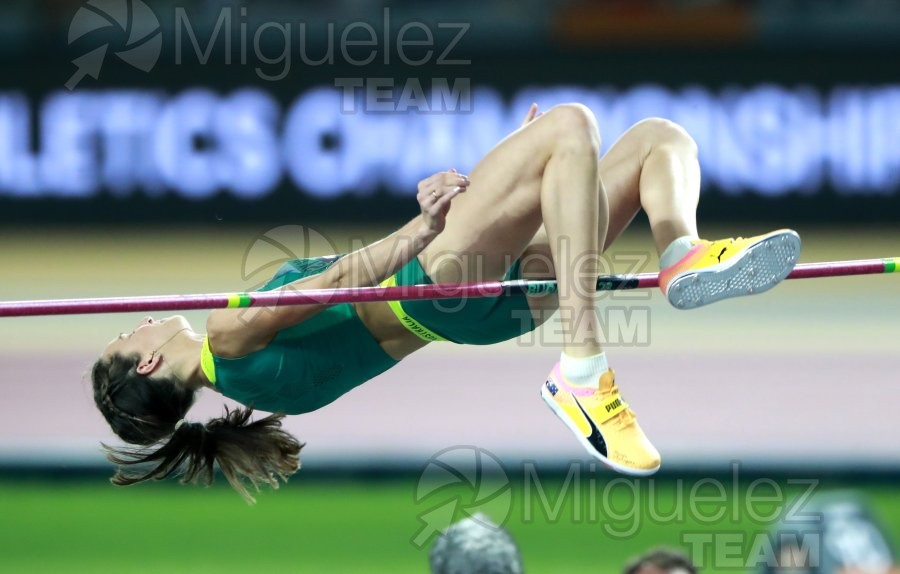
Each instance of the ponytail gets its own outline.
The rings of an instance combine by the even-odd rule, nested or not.
[[[135,368],[139,358],[117,355],[112,358],[98,361],[92,371],[95,401],[116,434],[134,446],[114,447],[103,445],[109,460],[120,467],[111,480],[113,484],[124,486],[152,480],[162,480],[182,472],[180,483],[211,485],[216,462],[231,485],[248,503],[256,502],[247,487],[252,486],[257,492],[263,483],[275,488],[300,468],[299,453],[304,445],[280,427],[284,415],[276,414],[251,422],[252,408],[225,409],[223,416],[204,423],[182,421],[193,400],[193,393],[174,381],[150,378],[136,373]],[[154,465],[149,470],[132,468],[136,465]]]
[[[299,453],[303,446],[291,435],[280,428],[283,415],[271,415],[249,423],[253,410],[240,408],[231,411],[226,407],[223,416],[205,423],[185,422],[175,431],[166,443],[154,450],[128,447],[117,449],[105,445],[109,460],[120,467],[112,479],[113,484],[124,486],[151,480],[162,480],[176,473],[184,466],[180,483],[210,485],[213,481],[214,462],[218,464],[229,483],[249,503],[256,502],[247,487],[247,481],[258,493],[260,485],[267,484],[275,489],[300,467]],[[127,466],[156,464],[147,472],[130,472]]]

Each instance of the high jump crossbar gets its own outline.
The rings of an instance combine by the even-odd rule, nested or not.
[[[556,279],[519,279],[506,281],[493,281],[473,283],[343,288],[307,290],[289,290],[260,292],[124,297],[12,301],[0,302],[0,317],[47,316],[58,315],[199,310],[269,306],[354,303],[493,297],[511,293],[538,295],[550,294],[557,290]],[[803,279],[892,273],[900,271],[900,257],[893,258],[797,264],[787,279]],[[597,291],[608,291],[642,289],[659,286],[657,272],[631,275],[605,275],[597,278]]]

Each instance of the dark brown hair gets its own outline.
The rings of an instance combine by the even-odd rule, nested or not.
[[[111,480],[113,484],[124,486],[151,480],[161,480],[182,472],[181,483],[212,484],[215,462],[229,483],[250,503],[255,502],[247,487],[246,480],[258,491],[261,484],[267,484],[275,488],[300,468],[299,453],[304,445],[280,427],[283,415],[275,414],[250,422],[252,408],[225,409],[223,416],[204,423],[187,421],[176,428],[176,424],[185,417],[195,398],[195,392],[174,379],[144,376],[136,372],[140,358],[137,354],[126,356],[118,354],[96,361],[91,372],[95,403],[117,436],[136,447],[114,448],[104,444],[108,459],[120,467]],[[144,469],[131,468],[140,464]]]
[[[678,569],[682,569],[691,574],[697,574],[697,569],[683,553],[671,549],[663,548],[658,548],[631,562],[624,569],[624,574],[637,574],[643,569],[649,567],[653,567],[662,571],[667,572]]]

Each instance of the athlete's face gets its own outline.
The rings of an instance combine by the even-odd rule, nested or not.
[[[124,332],[109,342],[101,356],[105,357],[115,354],[129,355],[137,353],[143,357],[159,349],[164,345],[175,343],[175,339],[193,333],[190,324],[183,316],[178,315],[158,320],[148,316],[144,318],[129,332]]]

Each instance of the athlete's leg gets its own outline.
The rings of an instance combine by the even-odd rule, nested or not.
[[[697,164],[696,147],[684,131],[669,122],[661,120],[646,120],[629,129],[599,162],[598,196],[608,198],[609,228],[598,227],[598,240],[606,249],[629,224],[642,205],[648,212],[656,241],[660,251],[675,238],[687,235],[696,236],[694,217],[699,189],[699,168]],[[599,388],[594,392],[572,385],[564,364],[559,364],[550,374],[542,390],[542,398],[580,440],[587,450],[615,469],[632,475],[649,475],[660,467],[659,454],[643,433],[632,412],[619,394],[611,369],[599,376]],[[551,276],[556,270],[547,268],[548,252],[552,251],[554,243],[550,234],[540,230],[522,260],[524,272]],[[552,298],[534,297],[530,302],[539,320],[548,318]]]
[[[685,236],[697,237],[696,211],[700,193],[700,172],[696,143],[684,129],[669,120],[650,118],[640,122],[628,130],[600,160],[601,179],[605,184],[610,203],[610,228],[605,238],[604,248],[608,248],[631,221],[640,207],[647,214],[658,253],[662,253],[675,239]]]
[[[780,230],[754,237],[705,241],[698,238],[695,214],[699,197],[700,175],[696,144],[682,128],[666,120],[652,119],[641,122],[628,131],[601,161],[601,177],[609,190],[610,201],[614,208],[606,244],[610,244],[627,223],[626,218],[636,210],[635,197],[647,214],[660,258],[660,286],[670,303],[680,309],[688,309],[732,297],[763,292],[775,286],[789,274],[799,254],[800,238],[794,231]],[[635,191],[635,173],[639,174]]]
[[[695,214],[699,198],[700,174],[696,145],[687,133],[674,123],[659,119],[649,119],[637,124],[624,135],[601,160],[600,175],[606,184],[611,208],[611,221],[605,244],[609,245],[627,225],[640,205],[647,214],[660,258],[660,286],[670,302],[678,308],[686,309],[737,296],[763,292],[773,287],[788,275],[799,255],[800,239],[794,231],[780,230],[754,237],[705,241],[698,238]]]
[[[648,216],[661,264],[660,284],[669,301],[678,308],[686,309],[737,296],[764,292],[779,283],[790,272],[799,255],[800,239],[794,231],[780,230],[754,237],[705,241],[698,239],[695,213],[699,196],[700,176],[696,145],[684,130],[672,122],[654,118],[637,123],[617,141],[600,161],[599,173],[609,202],[610,224],[605,236],[604,248],[608,247],[628,225],[639,208],[643,207]],[[526,251],[525,260],[549,252],[551,244],[546,234],[539,231]],[[531,302],[537,318],[546,316],[550,298],[533,298]],[[546,263],[524,266],[527,276],[547,273]],[[543,262],[547,257],[538,256],[536,261]]]
[[[598,177],[599,139],[591,112],[580,106],[556,107],[505,140],[487,156],[471,174],[471,184],[465,195],[456,199],[445,230],[420,257],[428,272],[439,281],[457,281],[468,278],[500,278],[513,259],[521,255],[543,221],[559,287],[559,304],[565,340],[565,351],[542,387],[541,396],[595,457],[623,473],[649,475],[659,467],[659,454],[646,437],[619,393],[600,347],[600,331],[593,299],[601,237],[606,235],[608,204]],[[462,268],[453,264],[462,255]]]
[[[661,254],[672,241],[683,236],[697,237],[696,211],[699,199],[700,175],[696,143],[684,129],[671,121],[658,118],[649,118],[638,123],[625,132],[599,161],[599,178],[603,185],[601,193],[608,198],[609,224],[606,230],[598,229],[604,252],[628,226],[641,208],[647,213],[657,250]],[[527,249],[527,254],[550,254],[550,243],[545,229],[540,229]],[[540,267],[540,261],[548,261],[549,257],[534,257],[528,273],[534,276],[546,275],[549,270]]]
[[[622,135],[599,161],[599,177],[603,187],[598,192],[608,198],[609,225],[607,229],[598,228],[604,252],[627,227],[641,208],[647,213],[657,250],[660,255],[676,238],[687,236],[697,238],[696,214],[700,185],[700,171],[695,142],[685,130],[673,122],[658,118],[650,118],[637,123]],[[555,276],[555,270],[552,266],[551,242],[545,229],[541,227],[523,256],[523,276],[531,278]],[[556,309],[557,301],[551,296],[530,298],[536,322],[543,322]]]
[[[757,292],[771,287],[787,275],[799,251],[799,237],[786,230],[744,240],[701,241],[697,236],[695,214],[699,193],[699,168],[695,143],[683,130],[671,122],[653,119],[639,123],[628,131],[600,161],[598,194],[608,199],[610,224],[607,229],[598,228],[604,248],[608,247],[629,224],[640,207],[647,212],[661,261],[675,260],[660,275],[661,284],[671,303],[681,308],[701,305],[726,297]],[[598,393],[589,393],[567,384],[568,375],[557,366],[542,389],[544,400],[592,453],[615,469],[632,474],[652,474],[659,466],[659,456],[637,425],[633,415],[620,397],[611,371],[602,374]],[[523,260],[523,272],[548,275],[546,254],[553,250],[553,238],[541,230],[526,250]],[[551,298],[533,298],[532,304],[539,313]],[[610,431],[610,421],[619,428]]]
[[[599,136],[593,116],[584,106],[573,104],[556,107],[502,141],[469,173],[471,184],[466,193],[456,198],[447,219],[446,229],[418,256],[426,272],[438,283],[499,279],[515,259],[521,256],[542,223],[546,225],[554,263],[560,282],[559,306],[567,311],[563,326],[566,337],[566,352],[575,358],[600,353],[599,332],[593,300],[593,279],[598,269],[599,243],[597,230],[607,225],[605,196],[598,192],[597,157],[599,153]]]

